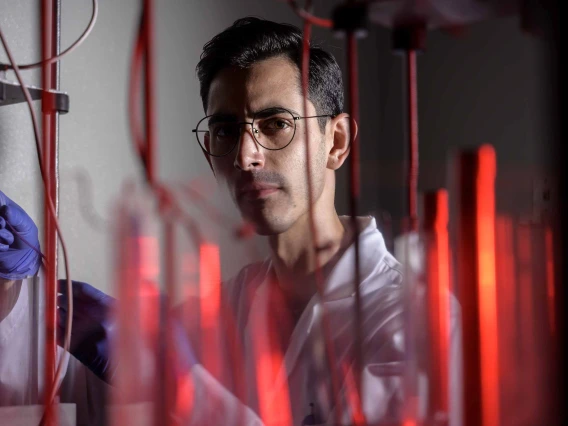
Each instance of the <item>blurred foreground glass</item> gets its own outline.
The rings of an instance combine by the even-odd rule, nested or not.
[[[113,361],[117,366],[111,396],[110,414],[111,424],[115,426],[129,424],[152,425],[157,414],[158,391],[160,387],[159,353],[160,299],[159,279],[160,275],[158,225],[156,210],[151,194],[133,187],[123,191],[116,210],[115,239],[115,288],[117,299],[115,315],[116,329],[112,349]]]

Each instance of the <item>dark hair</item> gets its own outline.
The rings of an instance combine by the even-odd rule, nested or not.
[[[235,21],[232,25],[205,44],[196,70],[200,83],[200,92],[205,112],[207,108],[207,103],[210,86],[217,73],[226,68],[233,67],[245,69],[262,60],[279,56],[283,56],[289,59],[301,70],[303,36],[300,29],[292,25],[278,23],[254,17],[247,17]],[[335,59],[331,54],[319,47],[311,44],[310,51],[308,98],[314,105],[318,115],[327,114],[335,116],[342,112],[344,99],[341,71]],[[325,128],[326,118],[318,119],[321,129]]]

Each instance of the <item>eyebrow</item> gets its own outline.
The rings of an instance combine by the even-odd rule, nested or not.
[[[293,114],[291,115],[298,116],[301,114],[291,109],[278,106],[272,106],[270,107],[264,108],[260,110],[253,112],[253,115],[263,117],[267,117],[271,115],[280,113],[285,112],[289,112]]]
[[[294,116],[301,116],[301,114],[289,108],[285,108],[281,106],[271,106],[255,111],[251,112],[251,116],[266,117],[271,116],[269,115],[285,112],[290,112]],[[214,124],[220,122],[237,122],[238,120],[237,115],[231,114],[220,113],[211,115],[208,120],[208,124]]]
[[[211,115],[208,119],[208,123],[209,125],[214,124],[220,122],[238,122],[237,117],[236,115],[228,114],[213,114],[215,115]]]

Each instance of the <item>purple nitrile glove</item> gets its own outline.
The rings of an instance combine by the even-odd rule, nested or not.
[[[111,311],[116,303],[115,299],[86,283],[76,281],[72,281],[73,309],[73,315],[72,330],[69,350],[71,354],[87,367],[96,375],[107,383],[111,382],[117,367],[111,363],[109,352],[111,336],[114,330],[114,326],[111,316]],[[57,301],[58,309],[58,345],[63,346],[68,309],[67,284],[66,280],[59,280]]]
[[[41,264],[41,257],[40,246],[38,236],[38,230],[34,222],[22,208],[0,191],[0,278],[11,280],[17,280],[35,275],[38,271]]]
[[[90,285],[82,282],[72,281],[73,303],[73,318],[70,348],[70,353],[106,383],[111,383],[118,366],[111,361],[110,347],[116,327],[110,311],[115,308],[116,300]],[[172,319],[171,325],[175,344],[174,368],[177,374],[188,373],[197,362],[190,342],[178,320]],[[58,345],[63,346],[68,309],[67,284],[65,280],[59,280],[57,301],[58,307]]]
[[[115,329],[115,323],[111,316],[111,311],[115,308],[116,300],[90,285],[79,281],[72,281],[73,303],[73,319],[70,346],[70,353],[100,378],[110,384],[118,367],[112,362],[109,350]],[[175,344],[176,361],[175,366],[177,372],[188,372],[197,362],[190,342],[179,321],[174,319],[171,323]],[[68,309],[67,284],[66,280],[59,280],[57,301],[58,309],[58,345],[63,346]]]

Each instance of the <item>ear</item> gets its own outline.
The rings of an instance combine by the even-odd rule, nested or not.
[[[215,172],[213,168],[211,160],[211,156],[202,148],[201,148],[205,158],[209,165],[215,177]],[[204,141],[205,145],[208,150],[209,147],[209,137],[206,135],[205,134]]]
[[[349,155],[351,138],[350,135],[351,130],[354,139],[356,137],[358,129],[357,123],[346,113],[342,113],[332,119],[330,123],[330,128],[332,139],[332,145],[328,155],[327,168],[333,170],[339,169]]]

